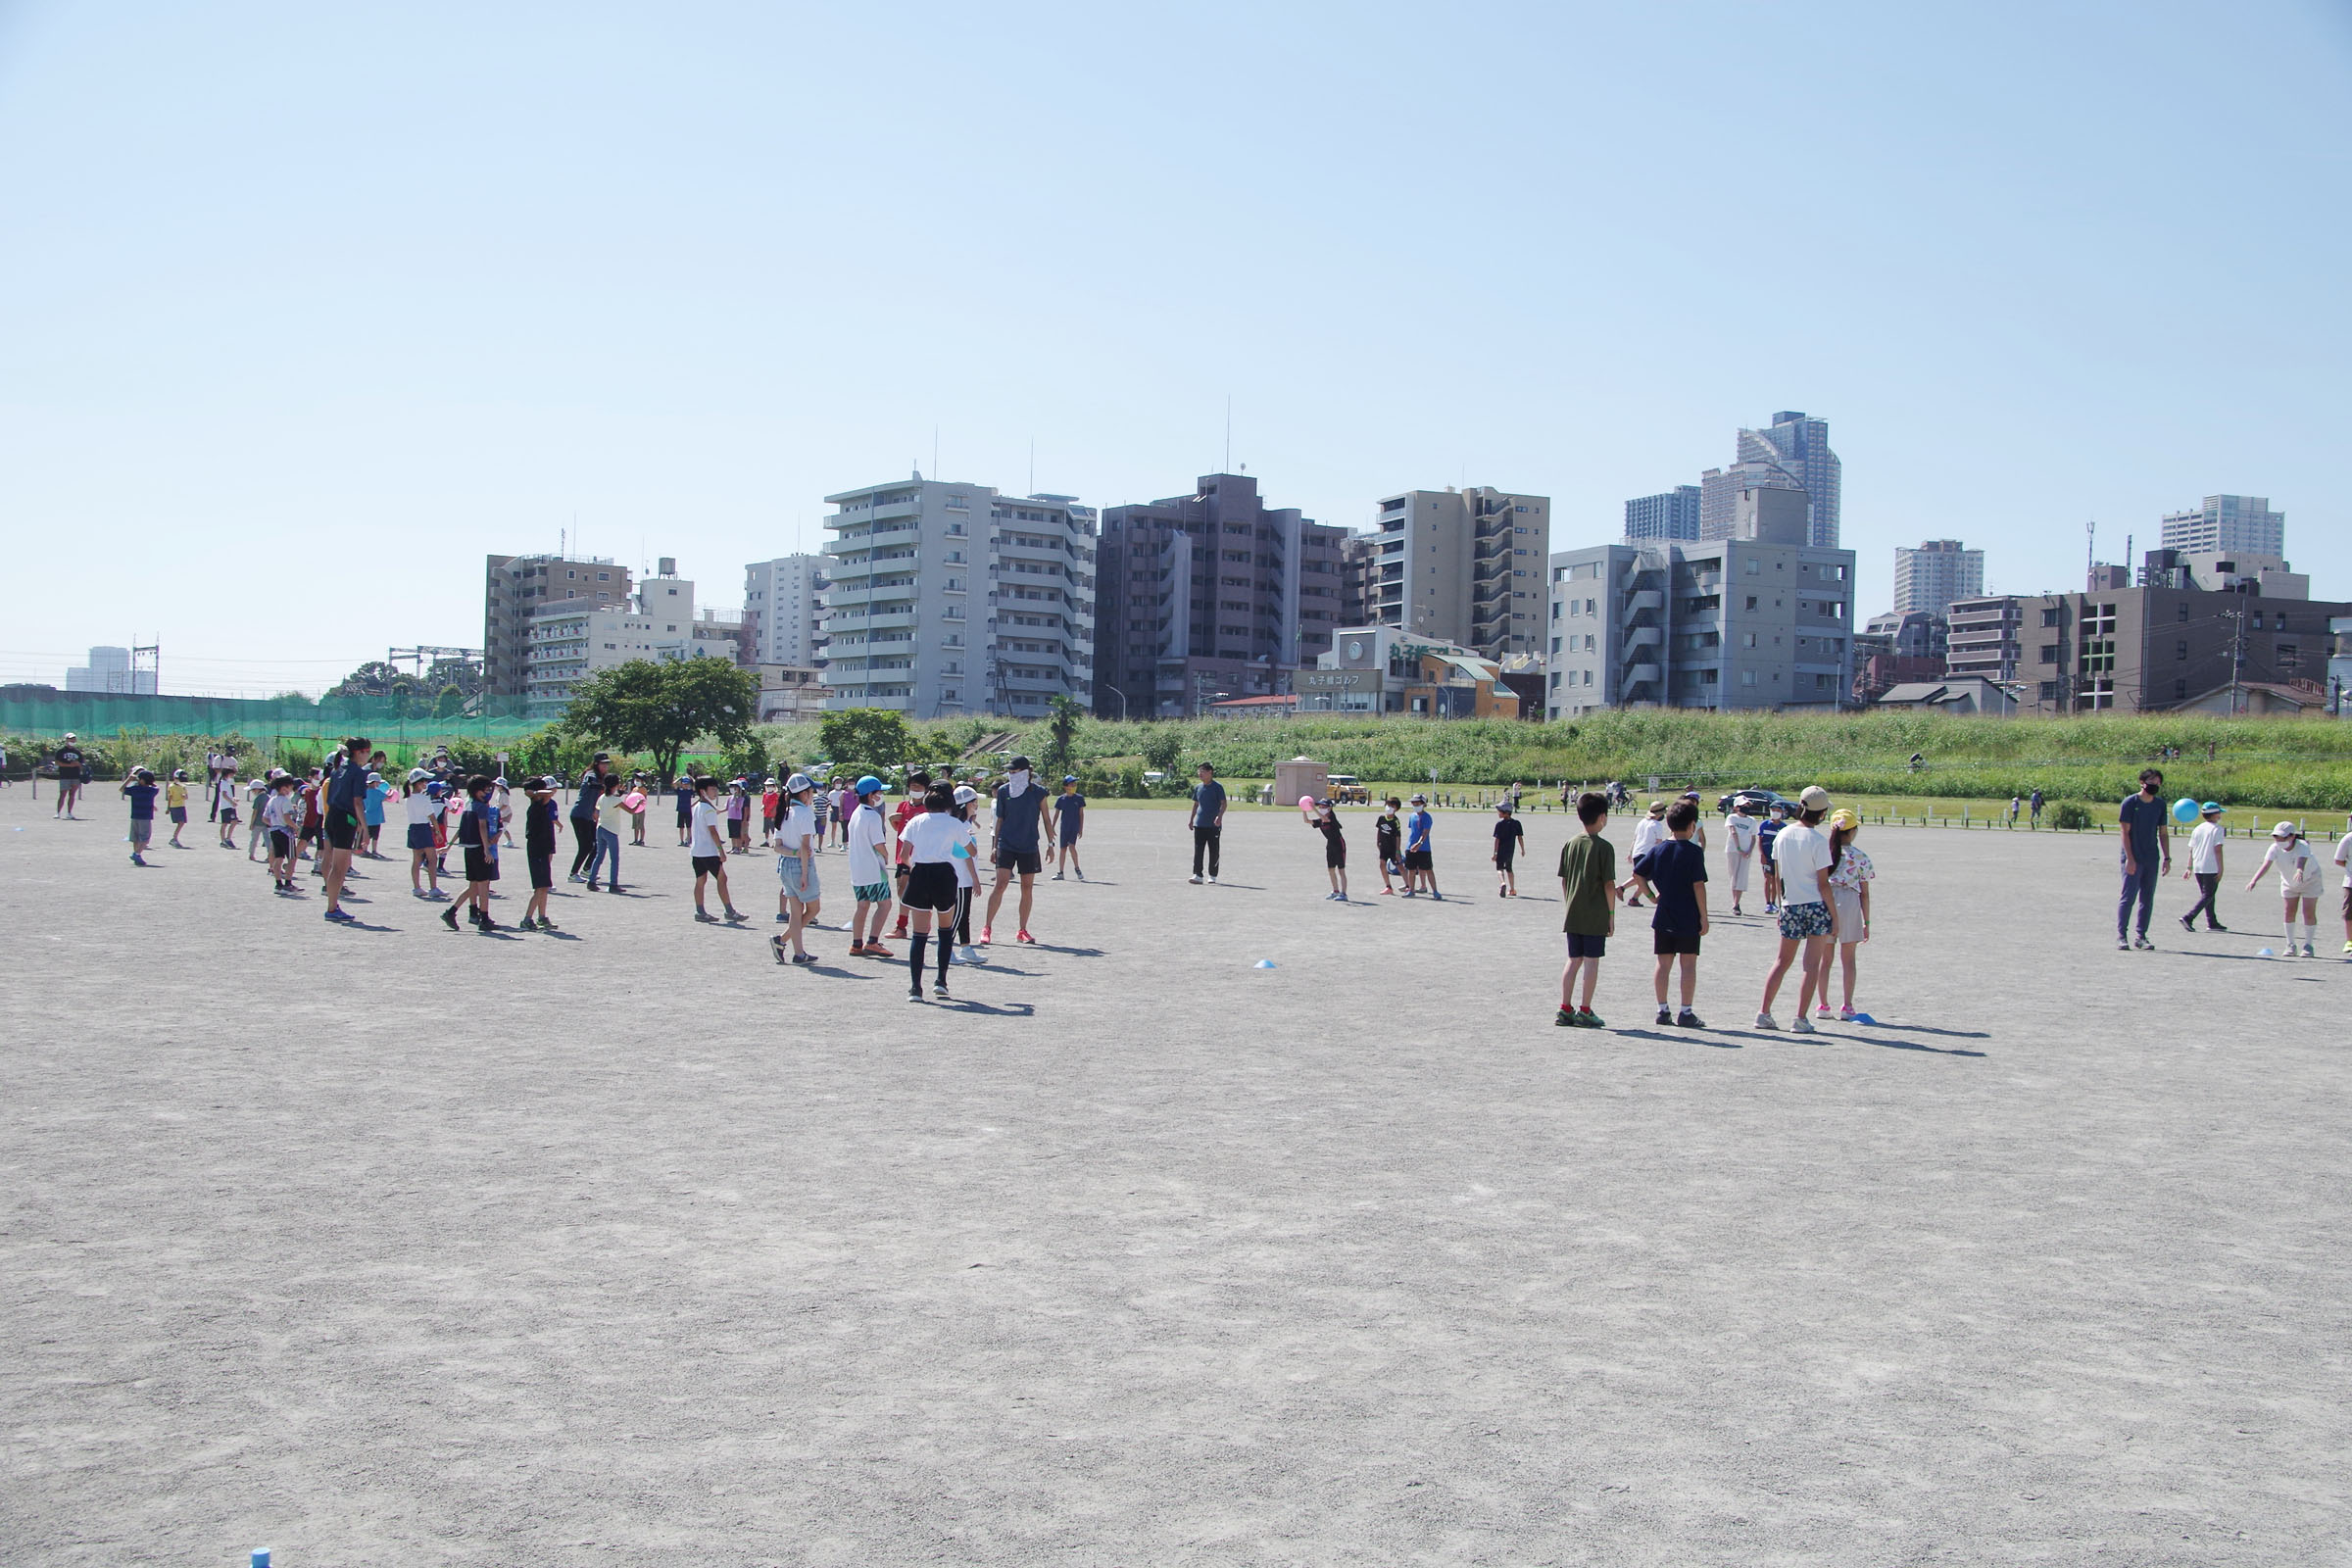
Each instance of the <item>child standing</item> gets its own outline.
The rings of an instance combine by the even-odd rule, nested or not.
[[[2193,930],[2194,919],[2203,912],[2210,932],[2226,932],[2228,928],[2219,922],[2216,901],[2224,870],[2225,853],[2224,848],[2225,830],[2221,819],[2225,812],[2219,803],[2205,802],[2201,808],[2199,824],[2189,835],[2189,869],[2183,872],[2183,879],[2194,878],[2200,890],[2200,899],[2180,921],[2185,931]]]
[[[1348,902],[1346,865],[1347,852],[1344,830],[1331,800],[1325,797],[1316,801],[1316,815],[1307,825],[1322,835],[1325,842],[1327,875],[1333,891],[1326,896],[1329,901]]]
[[[1608,817],[1606,797],[1589,792],[1578,797],[1577,813],[1584,831],[1572,836],[1561,852],[1559,872],[1566,908],[1564,927],[1567,956],[1561,979],[1561,999],[1555,1024],[1562,1026],[1604,1028],[1590,1006],[1597,979],[1597,962],[1604,956],[1607,938],[1612,934],[1618,897],[1614,848],[1601,834]],[[1581,979],[1581,999],[1575,994]]]
[[[1513,805],[1506,800],[1496,805],[1497,819],[1494,828],[1494,846],[1492,860],[1498,873],[1498,898],[1512,898],[1516,896],[1514,861],[1524,840],[1524,825],[1515,817]]]
[[[490,935],[499,931],[488,909],[491,883],[497,878],[497,836],[492,803],[493,780],[483,775],[474,775],[466,782],[466,806],[456,837],[464,855],[466,890],[441,916],[446,926],[455,933],[460,909],[469,909],[468,917],[481,934]]]
[[[235,831],[239,818],[239,782],[231,775],[220,781],[216,813],[219,830],[220,847],[233,851],[235,847]]]
[[[852,815],[847,848],[855,900],[852,956],[887,957],[894,956],[882,941],[892,903],[892,833],[881,808],[883,785],[878,778],[867,774],[857,780],[854,793],[858,804]]]
[[[1742,916],[1741,900],[1748,887],[1758,838],[1757,821],[1740,804],[1736,803],[1726,821],[1728,878],[1735,916]]]
[[[430,773],[420,767],[412,768],[404,787],[403,802],[406,824],[405,841],[411,855],[413,896],[421,899],[442,899],[438,884],[438,830],[439,803],[431,793]],[[425,890],[429,879],[430,891]]]
[[[551,774],[524,780],[523,840],[531,894],[518,925],[522,930],[558,931],[547,911],[552,889],[552,866],[558,844],[559,825],[556,796],[560,782]]]
[[[970,927],[970,916],[977,890],[977,873],[981,850],[974,817],[979,797],[977,790],[967,784],[958,784],[953,792],[954,814],[963,825],[963,839],[953,852],[957,881],[957,903],[956,923],[949,935],[961,951],[957,961],[969,964],[984,964],[986,958],[974,945]]]
[[[297,894],[296,878],[299,858],[299,836],[304,807],[297,789],[298,781],[289,773],[279,772],[272,782],[271,791],[256,823],[256,832],[268,828],[269,865],[276,890],[282,894]]]
[[[1776,801],[1769,807],[1766,818],[1758,827],[1758,851],[1764,870],[1765,914],[1775,913],[1781,901],[1783,890],[1775,857],[1775,845],[1778,835],[1784,830],[1789,813],[1787,803]]]
[[[1628,863],[1639,859],[1666,836],[1664,824],[1666,805],[1663,801],[1653,800],[1647,804],[1643,817],[1636,822]],[[1639,878],[1630,874],[1621,884],[1620,893],[1639,887]],[[1637,892],[1626,899],[1627,907],[1641,907],[1642,900]]]
[[[179,835],[187,820],[187,776],[184,770],[174,768],[165,786],[165,802],[168,815],[172,824],[172,830],[169,841],[170,847],[185,849],[189,847],[181,843]]]
[[[1383,884],[1382,896],[1395,896],[1392,875],[1402,876],[1401,852],[1402,827],[1398,813],[1401,804],[1397,798],[1390,797],[1385,801],[1383,813],[1376,819],[1376,856]]]
[[[732,907],[725,870],[727,819],[717,779],[706,776],[695,780],[697,803],[693,808],[690,847],[694,873],[695,920],[704,923],[718,923],[706,907],[706,885],[715,877],[726,920],[738,921],[744,917]]]
[[[1839,808],[1829,817],[1834,932],[1841,965],[1842,1003],[1838,1016],[1847,1022],[1857,1017],[1853,1003],[1858,946],[1870,940],[1871,903],[1870,882],[1876,878],[1870,857],[1852,843],[1859,829],[1859,819],[1853,811]],[[1826,982],[1818,999],[1817,1015],[1829,1015]]]
[[[1632,871],[1653,902],[1654,993],[1657,1004],[1656,1023],[1693,1028],[1704,1026],[1693,1010],[1696,965],[1701,940],[1710,928],[1705,893],[1705,849],[1693,839],[1698,817],[1698,804],[1685,799],[1666,810],[1663,824],[1668,835],[1633,860]],[[1668,1001],[1670,970],[1680,961],[1680,1013],[1670,1011]]]
[[[1079,791],[1077,777],[1070,775],[1062,779],[1062,792],[1053,803],[1055,815],[1055,862],[1054,881],[1063,879],[1062,863],[1066,862],[1077,874],[1078,881],[1086,881],[1077,852],[1077,845],[1083,830],[1087,800]]]
[[[2340,910],[2344,925],[2345,942],[2342,954],[2347,961],[2352,961],[2352,817],[2347,817],[2347,833],[2338,842],[2332,858],[2342,876],[2342,903]]]
[[[142,856],[152,837],[158,788],[152,772],[143,767],[135,769],[121,787],[121,794],[129,800],[129,824],[130,861],[135,865],[147,865]]]
[[[804,933],[821,908],[818,873],[814,857],[822,841],[811,801],[816,792],[807,776],[796,773],[788,780],[781,795],[778,821],[770,840],[776,853],[779,883],[779,917],[787,922],[787,933],[769,940],[778,961],[807,966],[818,960],[804,948]]]
[[[1403,865],[1406,881],[1405,897],[1411,897],[1423,887],[1434,901],[1443,901],[1435,881],[1431,836],[1435,821],[1428,808],[1426,796],[1417,792],[1411,799],[1413,809],[1405,821]]]
[[[2324,886],[2324,872],[2318,858],[2299,829],[2292,822],[2280,821],[2272,829],[2270,845],[2260,865],[2246,886],[2250,892],[2275,865],[2278,869],[2283,902],[2284,956],[2294,956],[2296,917],[2300,906],[2303,934],[2302,956],[2316,958],[2317,905]]]
[[[248,813],[249,827],[247,848],[249,864],[255,859],[257,850],[267,852],[270,846],[267,834],[268,825],[264,819],[266,807],[273,792],[276,769],[270,769],[265,776],[256,777],[249,787]]]

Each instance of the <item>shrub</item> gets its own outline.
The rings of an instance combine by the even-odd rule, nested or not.
[[[2078,803],[2069,802],[2060,804],[2051,812],[2052,823],[2057,828],[2065,830],[2086,830],[2094,824],[2089,809]]]

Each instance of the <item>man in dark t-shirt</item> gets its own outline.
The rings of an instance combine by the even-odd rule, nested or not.
[[[1227,794],[1210,764],[1202,763],[1197,770],[1198,782],[1192,793],[1192,808],[1187,820],[1195,839],[1191,884],[1202,883],[1204,863],[1207,883],[1216,884],[1220,870],[1222,819],[1227,806]]]
[[[59,797],[53,815],[74,818],[74,808],[83,782],[85,770],[84,755],[78,747],[74,732],[67,732],[53,755]]]
[[[1020,888],[1017,909],[1016,942],[1035,943],[1028,930],[1034,880],[1054,843],[1052,824],[1046,819],[1047,791],[1033,776],[1030,760],[1025,755],[1012,758],[1006,779],[993,794],[992,858],[996,873],[985,916],[981,941],[986,946],[993,940],[993,921],[1012,878],[1018,875]]]
[[[2169,815],[2161,795],[2164,780],[2161,771],[2150,766],[2139,774],[2140,791],[2123,801],[2119,813],[2122,891],[2117,913],[2118,950],[2155,951],[2147,936],[2157,883],[2170,872]],[[2135,902],[2138,909],[2135,938],[2130,934],[2131,913]]]
[[[1524,826],[1515,816],[1516,801],[1496,805],[1497,819],[1494,826],[1494,849],[1491,858],[1498,873],[1498,897],[1509,898],[1516,897],[1514,862],[1516,855],[1524,840]]]

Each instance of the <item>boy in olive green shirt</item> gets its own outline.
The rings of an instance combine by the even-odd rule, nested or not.
[[[1578,798],[1576,809],[1585,831],[1562,848],[1559,869],[1563,890],[1567,958],[1561,979],[1561,999],[1555,1025],[1576,1027],[1604,1027],[1591,1005],[1607,938],[1612,934],[1617,894],[1614,848],[1601,834],[1608,815],[1608,801],[1598,793],[1587,793]],[[1581,1003],[1574,995],[1581,976]]]

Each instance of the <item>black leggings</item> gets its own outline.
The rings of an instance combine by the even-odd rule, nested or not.
[[[2204,915],[2209,929],[2220,929],[2215,903],[2221,879],[2220,873],[2194,873],[2200,893],[2199,900],[2180,920],[2184,927],[2191,925],[2201,911]]]
[[[575,857],[570,868],[570,875],[577,876],[594,856],[596,845],[596,830],[593,818],[574,816],[568,819],[576,841]]]

